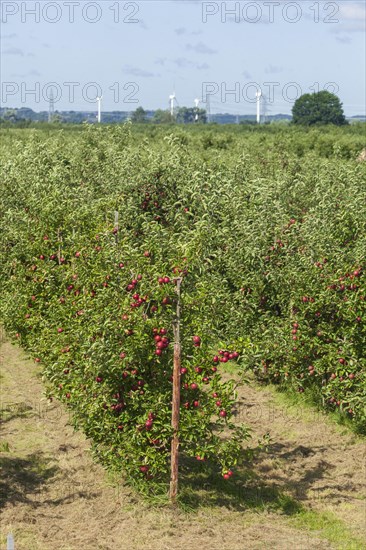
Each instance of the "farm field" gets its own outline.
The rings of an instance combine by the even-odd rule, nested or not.
[[[6,533],[13,531],[18,550],[75,550],[81,547],[105,550],[115,548],[162,550],[173,548],[182,550],[189,545],[198,545],[205,550],[233,550],[273,548],[280,550],[295,549],[362,549],[366,540],[365,511],[365,449],[363,440],[331,422],[325,415],[310,407],[305,408],[278,400],[278,396],[269,389],[262,389],[253,384],[241,388],[239,398],[244,407],[244,419],[258,437],[268,430],[272,433],[273,443],[267,453],[261,452],[249,469],[243,472],[238,485],[227,487],[208,478],[199,480],[199,485],[193,489],[187,483],[185,505],[177,514],[166,507],[151,506],[125,485],[108,476],[101,466],[92,461],[90,447],[80,432],[74,432],[66,409],[59,402],[48,404],[44,397],[39,368],[3,335],[1,343],[2,407],[1,497],[2,512],[0,548],[5,548]]]
[[[357,160],[365,145],[365,125],[305,130],[285,127],[145,127],[128,125],[111,127],[86,127],[79,130],[2,130],[0,274],[2,287],[0,316],[4,329],[1,346],[3,442],[0,457],[4,473],[2,545],[11,528],[24,549],[92,548],[183,548],[196,542],[203,548],[234,550],[248,548],[365,548],[366,329],[366,163]],[[166,506],[170,452],[173,349],[178,337],[182,352],[180,370],[181,389],[180,424],[181,475],[178,513]],[[90,517],[91,530],[80,530],[81,518]],[[181,333],[175,331],[179,310]]]

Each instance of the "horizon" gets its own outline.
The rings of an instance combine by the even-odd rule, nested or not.
[[[2,108],[30,108],[35,111],[48,111],[51,89],[55,97],[55,111],[96,111],[96,95],[103,95],[103,112],[133,111],[140,106],[147,110],[168,109],[169,94],[175,91],[179,106],[193,107],[195,98],[200,98],[200,107],[205,108],[205,100],[210,94],[212,115],[223,113],[242,116],[255,115],[255,92],[260,88],[267,97],[268,115],[290,114],[294,102],[301,94],[328,89],[340,98],[346,117],[365,116],[365,28],[366,8],[364,3],[357,0],[332,2],[303,0],[299,2],[278,1],[234,2],[170,1],[144,2],[50,2],[41,6],[38,2],[1,2],[2,33],[1,38],[2,76],[1,103]]]

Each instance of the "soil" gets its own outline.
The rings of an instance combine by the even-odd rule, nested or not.
[[[50,403],[44,398],[40,369],[2,334],[0,351],[2,398],[2,435],[0,448],[2,517],[0,547],[5,550],[7,533],[13,532],[16,550],[143,550],[182,550],[190,547],[205,550],[260,550],[269,548],[277,550],[326,550],[342,547],[329,542],[320,531],[299,526],[292,511],[295,502],[318,512],[333,512],[338,519],[346,523],[354,536],[366,540],[366,521],[365,442],[316,411],[283,408],[272,389],[260,389],[252,382],[240,388],[237,420],[245,422],[253,431],[253,440],[269,431],[271,438],[268,452],[261,451],[256,456],[244,484],[240,486],[245,494],[241,499],[230,497],[230,491],[217,495],[209,505],[206,497],[186,511],[154,507],[145,503],[130,489],[121,483],[113,485],[104,469],[92,460],[89,443],[81,433],[76,433],[70,425],[67,410],[57,401]],[[288,505],[271,506],[281,501],[286,494]],[[254,497],[252,492],[255,485],[257,492]]]

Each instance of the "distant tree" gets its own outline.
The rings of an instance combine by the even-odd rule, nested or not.
[[[3,114],[3,118],[6,122],[15,123],[19,120],[17,115],[17,111],[14,109],[7,109]]]
[[[156,124],[170,124],[174,122],[169,111],[159,109],[155,111],[155,112],[152,119],[152,122]]]
[[[132,114],[131,117],[131,121],[135,123],[146,123],[147,121],[147,116],[146,112],[142,107],[138,107]]]
[[[343,125],[347,123],[340,100],[336,95],[326,91],[322,91],[312,94],[305,94],[295,101],[292,111],[293,119],[293,123],[307,126],[325,124]]]
[[[197,122],[206,123],[207,119],[206,115],[206,111],[203,109],[189,108],[185,107],[181,107],[178,111],[177,116],[177,122],[186,124],[189,123],[193,123]],[[197,114],[197,119],[195,118]]]

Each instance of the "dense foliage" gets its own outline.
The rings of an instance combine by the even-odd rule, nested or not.
[[[92,439],[96,453],[106,465],[123,470],[134,482],[164,482],[169,471],[173,323],[176,299],[174,279],[182,276],[182,370],[181,437],[183,455],[218,462],[225,477],[230,476],[248,432],[234,421],[235,382],[221,380],[225,362],[252,370],[261,380],[269,380],[302,393],[316,394],[326,409],[337,409],[364,429],[366,416],[365,317],[366,190],[365,185],[365,164],[355,160],[363,145],[362,128],[328,131],[299,132],[288,129],[213,131],[133,133],[127,126],[110,128],[86,127],[82,133],[18,134],[20,139],[10,137],[3,147],[1,227],[1,315],[6,328],[43,366],[50,393],[69,404],[76,424]]]
[[[324,90],[319,92],[311,94],[305,94],[296,100],[292,110],[293,119],[292,120],[294,124],[300,124],[306,126],[330,124],[338,125],[342,125],[346,124],[346,120],[340,100],[336,95]]]

